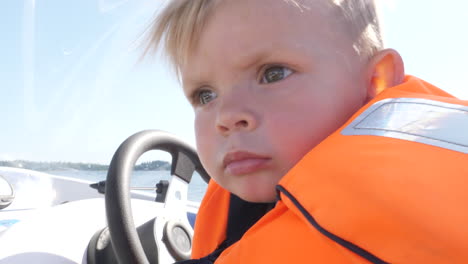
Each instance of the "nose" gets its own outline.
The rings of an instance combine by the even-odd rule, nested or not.
[[[258,118],[257,118],[252,105],[244,99],[237,99],[230,102],[224,101],[220,107],[218,113],[216,123],[216,129],[222,136],[227,136],[234,132],[242,131],[247,132],[256,129],[258,122]]]

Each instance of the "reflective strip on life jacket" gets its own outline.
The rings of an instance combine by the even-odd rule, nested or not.
[[[422,143],[430,145],[444,148],[468,154],[468,107],[466,106],[425,99],[409,98],[392,98],[376,102],[360,115],[342,131],[342,135],[369,135],[382,136]]]

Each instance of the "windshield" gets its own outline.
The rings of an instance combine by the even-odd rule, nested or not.
[[[144,33],[155,13],[164,1],[126,0],[90,0],[70,1],[48,0],[39,1],[29,0],[19,1],[9,0],[0,2],[0,30],[2,37],[0,44],[1,110],[0,165],[27,167],[38,170],[53,171],[78,177],[88,177],[93,173],[100,174],[92,180],[105,177],[101,172],[110,161],[119,144],[129,136],[143,129],[160,129],[173,133],[194,146],[193,112],[186,100],[174,75],[161,55],[142,59]],[[465,33],[468,19],[464,12],[468,8],[468,4],[462,1],[423,1],[383,0],[382,13],[386,46],[397,49],[401,53],[406,64],[406,72],[436,85],[461,98],[468,98],[467,82],[468,37]],[[169,156],[159,152],[154,152],[143,156],[137,163],[154,164],[146,170],[164,169],[165,164],[152,161],[169,161]],[[86,176],[75,176],[75,171],[88,169]]]

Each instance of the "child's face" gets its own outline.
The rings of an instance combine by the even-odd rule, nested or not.
[[[340,27],[333,24],[337,19],[326,15],[328,11],[314,1],[309,4],[310,9],[301,10],[291,4],[278,0],[237,0],[221,2],[204,28],[197,48],[188,59],[187,65],[181,68],[185,92],[195,108],[195,127],[198,151],[205,168],[217,183],[243,199],[254,202],[269,202],[276,199],[275,185],[306,153],[337,129],[364,104],[367,98],[367,83],[364,72],[365,66]]]

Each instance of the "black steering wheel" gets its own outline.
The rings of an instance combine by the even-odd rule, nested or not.
[[[106,214],[112,244],[116,257],[121,264],[129,263],[145,264],[150,263],[137,233],[133,220],[130,202],[130,177],[137,159],[144,153],[150,150],[162,150],[170,153],[172,157],[172,161],[171,174],[182,180],[181,182],[188,184],[190,182],[193,172],[196,170],[207,183],[210,178],[202,166],[195,149],[174,136],[166,132],[155,130],[147,130],[135,134],[130,137],[121,144],[113,156],[109,169],[106,182],[105,199]],[[185,212],[185,207],[179,209]],[[155,259],[150,262],[154,263]]]

